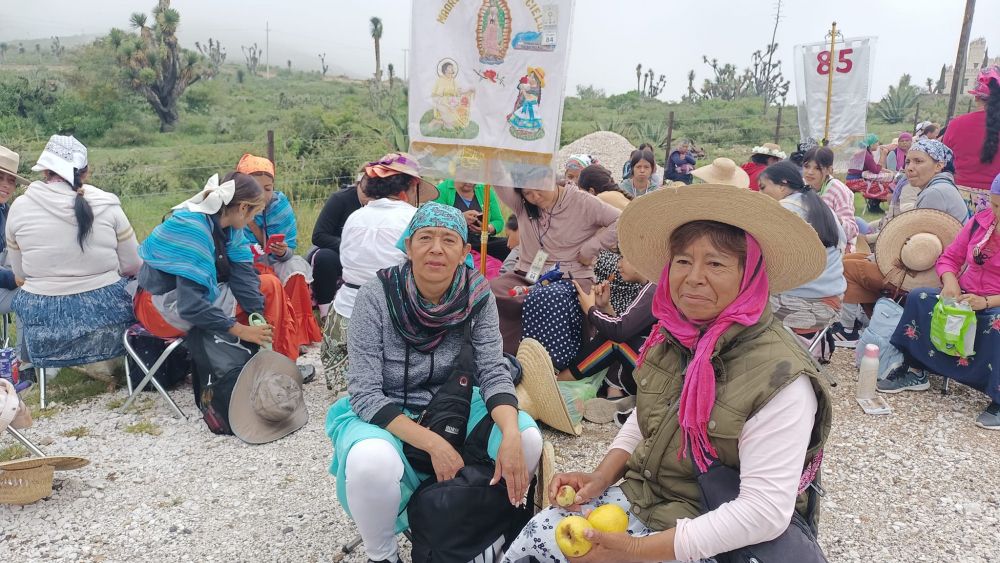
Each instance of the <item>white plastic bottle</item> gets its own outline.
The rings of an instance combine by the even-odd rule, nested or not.
[[[865,348],[860,364],[859,377],[856,394],[856,400],[865,412],[872,415],[891,413],[891,409],[885,401],[877,392],[876,387],[879,365],[879,347],[874,344],[868,344]]]

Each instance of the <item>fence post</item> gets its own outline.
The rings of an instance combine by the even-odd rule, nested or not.
[[[274,151],[274,130],[267,130],[267,155],[269,160],[273,163],[275,162]]]
[[[782,120],[783,105],[779,105],[777,115],[775,132],[774,141],[775,144],[780,144],[780,135]]]
[[[919,122],[919,115],[920,105],[919,100],[916,105],[913,122],[913,127],[915,131],[916,127]]]
[[[669,166],[669,160],[673,138],[674,118],[674,111],[671,110],[668,115],[667,128],[667,133],[665,141],[665,158],[664,165],[665,167]]]

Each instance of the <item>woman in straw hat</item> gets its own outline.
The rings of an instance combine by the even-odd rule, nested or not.
[[[357,525],[370,561],[399,561],[396,534],[406,528],[405,507],[415,488],[429,476],[441,481],[451,479],[463,466],[462,456],[449,442],[416,421],[458,364],[469,322],[479,387],[473,390],[467,433],[488,416],[494,421],[486,451],[496,462],[495,482],[504,477],[511,504],[521,504],[541,454],[543,440],[533,420],[519,410],[509,366],[503,355],[495,300],[484,277],[466,261],[470,251],[464,217],[456,208],[430,202],[417,211],[402,236],[407,259],[401,264],[384,269],[357,291],[348,343],[352,360],[347,375],[349,396],[334,403],[327,416],[326,429],[335,449],[329,471],[337,478],[337,497]],[[405,443],[429,454],[435,475],[418,473],[402,450]],[[475,432],[469,440],[487,438]]]
[[[748,174],[731,159],[722,157],[714,159],[711,164],[697,168],[692,172],[693,176],[705,183],[727,185],[745,189],[750,187],[750,180]]]
[[[778,144],[772,143],[765,143],[761,146],[754,147],[749,161],[740,167],[749,176],[749,188],[754,191],[759,191],[758,175],[770,165],[787,158],[787,154],[782,150]]]
[[[300,347],[321,341],[320,329],[312,312],[312,297],[309,286],[313,281],[313,268],[302,256],[294,254],[298,244],[297,222],[291,203],[283,192],[275,190],[275,166],[269,159],[244,153],[237,165],[236,171],[253,177],[261,186],[264,192],[265,208],[244,230],[244,237],[249,241],[256,241],[263,254],[255,257],[255,265],[261,274],[262,283],[273,283],[267,278],[278,277],[293,314],[286,316],[289,324],[289,342],[275,341],[275,350],[287,350],[291,359],[297,359]],[[270,240],[276,235],[280,235],[283,240]],[[306,378],[311,379],[312,373]]]
[[[355,298],[360,287],[375,278],[378,270],[398,264],[405,258],[405,253],[395,245],[421,203],[437,200],[439,193],[435,185],[421,178],[419,164],[414,156],[405,153],[391,153],[363,167],[364,192],[368,199],[365,206],[350,214],[343,226],[340,248],[343,284],[337,292],[333,302],[334,313],[328,316],[323,328],[322,360],[328,389],[340,392],[343,386],[343,376],[348,370],[347,342]]]
[[[830,325],[838,315],[842,307],[842,299],[846,286],[843,270],[843,249],[846,242],[844,232],[833,213],[812,188],[804,182],[799,167],[788,161],[782,161],[770,166],[759,175],[761,193],[780,201],[782,207],[793,212],[807,222],[818,234],[826,252],[826,264],[823,273],[815,279],[803,285],[779,294],[773,294],[770,299],[775,316],[789,328],[806,338]]]
[[[953,176],[948,170],[953,158],[951,150],[940,141],[922,140],[914,143],[908,154],[905,181],[898,186],[894,195],[903,193],[909,189],[916,189],[915,209],[929,209],[944,212],[963,224],[968,216],[968,210],[954,183]],[[883,291],[901,288],[884,277],[884,273],[875,263],[875,255],[864,253],[854,253],[845,255],[844,271],[848,286],[843,301],[848,304],[859,304],[870,314],[874,304]],[[841,342],[841,346],[853,347],[859,336],[859,328],[856,323],[852,330],[836,324],[831,328],[835,339]],[[901,215],[895,215],[885,225],[883,231]],[[873,236],[869,234],[870,240],[876,240]],[[891,208],[896,208],[895,200]],[[879,240],[882,234],[877,234]]]
[[[4,147],[0,146],[0,314],[7,314],[12,312],[12,302],[19,289],[13,270],[11,266],[4,234],[9,211],[9,202],[14,193],[17,186],[27,185],[29,181],[18,174],[20,159],[19,154]],[[21,349],[19,351],[26,363],[27,358],[23,344],[24,339],[20,339],[19,345]]]
[[[822,273],[826,254],[812,227],[765,195],[720,184],[697,187],[663,188],[626,209],[622,219],[621,247],[627,259],[646,277],[660,280],[652,307],[659,321],[641,352],[635,377],[638,386],[637,407],[594,472],[555,475],[547,491],[554,503],[558,488],[568,484],[576,490],[576,503],[567,509],[551,508],[536,515],[508,550],[506,561],[564,560],[555,543],[553,527],[563,516],[600,504],[613,503],[628,511],[629,533],[586,532],[594,547],[581,561],[642,560],[647,561],[696,560],[775,538],[788,527],[794,511],[809,521],[810,489],[833,418],[829,392],[810,358],[771,312],[767,296],[805,284]],[[742,481],[738,497],[718,509],[705,512],[696,476],[715,462],[738,469]]]
[[[18,317],[19,336],[24,337],[30,361],[38,368],[76,366],[109,360],[123,355],[122,334],[135,320],[125,278],[136,275],[142,263],[138,255],[135,233],[116,196],[88,184],[89,167],[86,147],[72,136],[53,135],[32,170],[42,174],[43,179],[31,183],[23,194],[12,204],[6,226],[6,240],[11,266],[21,288],[10,305]],[[110,372],[95,369],[87,372],[93,377],[110,382]]]
[[[938,284],[911,290],[900,322],[891,340],[892,344],[902,351],[906,361],[878,383],[878,390],[888,393],[929,389],[928,371],[953,379],[985,393],[991,401],[975,422],[979,427],[1000,431],[1000,234],[997,229],[1000,212],[1000,174],[994,179],[991,189],[991,208],[980,212],[965,225],[936,261],[935,270],[943,281],[943,287],[938,290]],[[968,357],[956,357],[938,351],[930,340],[930,324],[937,297],[953,299],[967,303],[977,314],[977,329],[974,347],[975,354]],[[905,246],[912,246],[919,234],[906,241]],[[879,245],[897,243],[880,239]],[[922,257],[927,258],[934,255],[924,252]]]

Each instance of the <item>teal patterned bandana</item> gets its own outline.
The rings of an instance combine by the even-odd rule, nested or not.
[[[459,234],[464,242],[468,243],[468,230],[467,223],[463,215],[457,208],[434,202],[430,202],[421,206],[417,211],[395,246],[400,250],[406,253],[405,241],[411,237],[418,229],[429,227],[440,227],[453,230]]]

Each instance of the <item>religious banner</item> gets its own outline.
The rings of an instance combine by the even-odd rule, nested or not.
[[[871,80],[871,59],[875,37],[862,37],[836,41],[833,57],[830,51],[830,41],[795,46],[794,52],[798,117],[801,138],[820,142],[824,137],[826,127],[829,78],[833,76],[829,108],[829,145],[837,155],[838,169],[842,169],[844,163],[855,151],[866,133],[866,122]]]
[[[423,0],[413,3],[411,61],[409,76],[409,123],[410,149],[431,176],[496,185],[554,188],[554,159],[559,147],[563,101],[566,80],[573,0]]]

